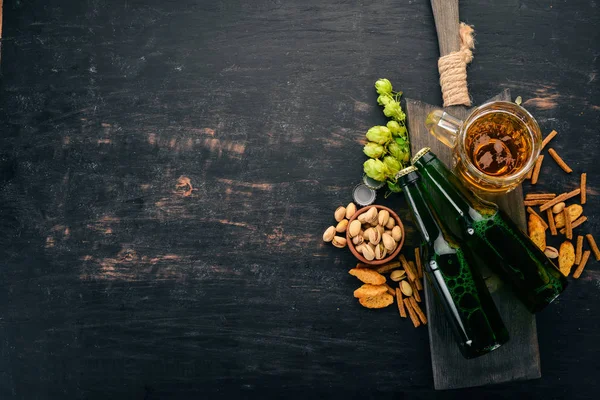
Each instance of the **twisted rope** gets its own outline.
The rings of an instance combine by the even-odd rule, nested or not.
[[[466,66],[472,61],[473,57],[472,49],[474,49],[474,29],[470,26],[464,23],[460,23],[459,32],[461,43],[460,50],[449,54],[439,58],[438,63],[438,68],[440,76],[440,82],[444,103],[444,107],[454,105],[462,105],[471,106],[471,100],[468,91]]]

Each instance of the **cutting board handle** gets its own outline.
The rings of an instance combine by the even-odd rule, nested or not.
[[[433,12],[436,28],[440,53],[440,57],[460,50],[459,25],[459,15],[458,0],[431,0],[431,4]]]

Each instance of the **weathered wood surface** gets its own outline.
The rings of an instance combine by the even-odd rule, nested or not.
[[[425,288],[429,327],[429,332],[434,384],[436,389],[446,389],[477,386],[508,381],[540,378],[540,361],[535,322],[535,318],[520,302],[506,286],[502,285],[496,289],[493,284],[493,298],[510,335],[509,342],[496,351],[475,359],[467,360],[460,354],[441,306],[436,300],[430,286]],[[452,151],[430,134],[424,124],[427,114],[438,107],[407,98],[406,104],[413,154],[423,147],[430,147],[439,158],[448,165],[452,165]],[[523,204],[522,188],[520,187],[507,195],[494,199],[524,230],[526,225]],[[444,109],[458,118],[464,119],[470,112],[466,107],[458,106]],[[510,101],[510,92],[506,90],[492,99]]]
[[[556,398],[590,398],[600,390],[597,374],[600,289],[597,263],[592,263],[558,302],[537,316],[543,378],[464,391],[434,392],[427,329],[415,329],[392,308],[379,311],[362,309],[351,296],[358,282],[345,271],[355,262],[350,253],[322,244],[320,238],[337,204],[346,203],[361,174],[361,140],[368,127],[385,121],[372,86],[377,77],[387,77],[408,96],[432,104],[441,104],[437,71],[438,45],[430,4],[426,1],[327,1],[308,0],[204,1],[15,0],[4,2],[0,102],[0,399],[146,398],[297,398],[312,394],[324,398],[392,396],[396,398],[505,398],[509,396]],[[559,130],[554,146],[576,171],[587,171],[590,191],[585,229],[600,235],[597,216],[599,121],[598,55],[600,8],[588,1],[550,2],[461,2],[460,18],[477,29],[477,50],[469,71],[470,92],[476,105],[507,87],[536,115],[544,132]],[[545,161],[539,191],[574,186],[576,180]],[[407,224],[407,248],[418,243],[404,203],[398,195],[380,203],[395,208]],[[175,187],[180,176],[189,177],[192,187]]]
[[[445,56],[460,49],[459,28],[459,0],[431,0],[431,5],[434,18],[437,35],[440,56]]]

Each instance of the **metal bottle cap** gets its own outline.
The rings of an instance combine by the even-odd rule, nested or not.
[[[411,161],[412,165],[413,164],[420,158],[427,153],[431,151],[431,148],[429,147],[424,147],[416,153],[413,157]]]
[[[363,181],[366,186],[371,189],[376,190],[382,188],[385,184],[385,182],[381,182],[373,179],[364,174],[363,177]]]
[[[417,168],[413,166],[409,166],[399,171],[396,175],[396,179],[400,179],[399,178],[408,174],[412,172],[418,171],[418,169]]]
[[[364,184],[359,184],[354,188],[353,193],[353,198],[356,203],[362,207],[367,206],[371,204],[375,201],[376,197],[376,191],[370,188]]]

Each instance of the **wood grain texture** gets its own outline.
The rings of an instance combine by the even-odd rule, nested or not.
[[[408,96],[432,104],[440,104],[437,64],[439,53],[431,7],[428,1],[213,0],[145,1],[90,0],[4,1],[0,103],[0,399],[25,399],[306,398],[371,398],[444,399],[525,397],[583,399],[593,397],[600,389],[596,374],[599,347],[600,299],[598,265],[592,261],[556,304],[536,316],[543,374],[542,379],[439,393],[434,391],[427,331],[399,317],[396,307],[376,311],[362,309],[351,295],[360,283],[346,271],[357,262],[350,253],[321,243],[320,238],[338,204],[347,204],[361,175],[362,141],[367,128],[387,121],[376,102],[375,79],[385,77]],[[584,0],[548,3],[526,0],[517,2],[461,2],[461,19],[477,27],[478,53],[469,68],[470,91],[476,105],[507,87],[522,98],[546,132],[560,131],[551,144],[577,173],[588,171],[587,229],[598,237],[598,102],[597,67],[599,8]],[[408,260],[418,240],[402,197],[378,194],[378,202],[394,209],[406,223]],[[574,189],[572,179],[545,162],[536,192]]]
[[[493,352],[479,358],[468,360],[463,357],[459,351],[441,305],[436,302],[431,288],[428,284],[425,291],[429,324],[429,332],[434,383],[436,389],[450,389],[475,386],[517,380],[540,378],[540,360],[535,322],[535,318],[520,302],[505,285],[498,288],[491,294],[510,335],[509,342]],[[437,107],[407,98],[406,103],[409,129],[411,133],[411,146],[413,154],[423,147],[429,147],[447,165],[452,165],[452,151],[428,132],[424,124],[427,114]],[[512,192],[500,198],[487,198],[496,202],[521,228],[526,229],[522,190],[520,186]],[[469,109],[461,106],[457,106],[444,109],[457,118],[465,119],[469,113]],[[510,92],[506,90],[491,100],[510,100]],[[485,275],[491,275],[488,270]]]
[[[431,5],[435,22],[439,48],[440,57],[447,55],[460,49],[459,26],[459,0],[431,0]]]

